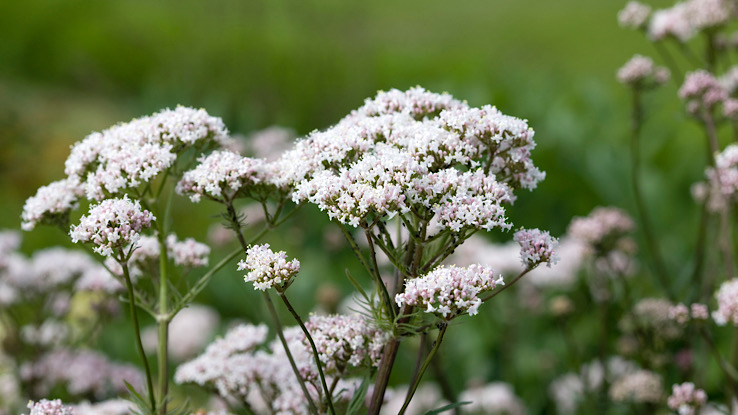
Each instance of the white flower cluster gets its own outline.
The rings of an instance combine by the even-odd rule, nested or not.
[[[707,400],[707,396],[704,390],[696,388],[693,382],[687,382],[680,384],[674,384],[672,387],[672,393],[667,399],[667,405],[672,409],[676,411],[681,415],[694,415],[698,412],[695,411],[705,404]]]
[[[255,410],[260,413],[291,414],[308,414],[307,401],[306,401],[280,342],[276,340],[270,344],[271,352],[258,349],[266,342],[267,326],[240,325],[230,330],[225,337],[209,345],[204,353],[195,359],[180,366],[177,370],[174,378],[176,383],[193,383],[215,389],[221,397],[238,399],[246,402]],[[309,372],[311,377],[314,371],[310,365],[311,356],[302,344],[301,338],[296,336],[300,328],[284,330],[290,349],[303,376]]]
[[[23,230],[29,231],[33,229],[39,224],[54,224],[65,225],[69,212],[78,206],[78,199],[84,195],[84,189],[81,185],[78,177],[72,176],[39,188],[36,194],[26,200],[21,217],[23,222],[21,226]]]
[[[695,114],[702,108],[711,108],[718,104],[727,100],[729,96],[727,91],[717,78],[710,73],[704,70],[698,70],[687,74],[683,84],[679,90],[679,96],[687,102],[687,109],[690,113]]]
[[[735,4],[729,0],[689,0],[675,4],[670,8],[658,10],[653,13],[648,28],[649,35],[654,40],[661,40],[668,37],[672,37],[680,41],[685,42],[703,30],[721,26],[729,22],[731,18],[735,17],[736,11]]]
[[[731,322],[734,326],[738,326],[738,278],[734,278],[722,284],[715,295],[717,299],[718,309],[712,312],[712,317],[716,324],[721,325],[721,326]]]
[[[92,133],[82,141],[74,145],[65,165],[65,173],[69,176],[78,176],[84,183],[87,198],[99,200],[108,195],[117,195],[126,190],[147,182],[172,165],[176,159],[177,153],[186,147],[197,144],[204,145],[213,143],[219,146],[227,142],[228,133],[221,119],[209,116],[205,111],[180,106],[173,110],[164,110],[155,114],[112,127],[100,133]]]
[[[388,339],[388,334],[369,326],[361,316],[334,315],[326,316],[313,315],[305,324],[314,342],[324,369],[327,374],[342,374],[352,368],[377,367],[380,361],[385,343]],[[307,338],[303,343],[308,347]]]
[[[511,385],[503,382],[494,382],[487,384],[469,388],[462,392],[459,397],[460,402],[467,401],[471,403],[462,407],[465,413],[474,413],[492,415],[526,415],[527,413],[525,406],[520,398],[516,396]]]
[[[650,58],[639,55],[635,55],[617,71],[617,79],[620,83],[636,87],[647,85],[647,82],[651,82],[652,85],[660,85],[666,83],[670,77],[670,72],[666,67],[657,67]]]
[[[244,157],[227,150],[221,150],[198,158],[199,163],[195,168],[185,173],[175,189],[178,194],[189,196],[192,202],[199,202],[203,196],[221,202],[231,202],[240,190],[262,183],[267,183],[271,173],[268,169],[268,164],[263,160]]]
[[[663,396],[663,385],[660,375],[647,370],[637,370],[639,371],[627,374],[618,379],[610,386],[609,395],[611,399],[615,402],[648,403],[658,403],[662,402]]]
[[[29,415],[76,415],[76,411],[72,407],[64,405],[60,399],[50,400],[42,399],[37,402],[30,401],[26,407],[30,410]]]
[[[738,145],[734,144],[730,144],[720,153],[715,156],[715,167],[707,167],[705,173],[709,190],[706,189],[707,205],[711,211],[717,212],[727,208],[734,202],[738,193]]]
[[[437,268],[424,276],[406,281],[404,292],[396,295],[395,300],[400,308],[404,305],[417,306],[421,308],[426,312],[435,314],[444,319],[448,320],[465,313],[475,316],[482,301],[478,296],[481,292],[493,289],[499,284],[505,285],[501,276],[495,277],[494,272],[491,267],[474,264],[467,268],[463,268],[454,266]]]
[[[111,362],[107,357],[94,351],[87,350],[56,349],[43,355],[37,361],[24,363],[20,369],[21,379],[25,382],[32,382],[35,386],[34,393],[41,396],[47,396],[55,386],[64,385],[69,394],[76,396],[93,396],[97,399],[102,399],[127,393],[126,381],[139,391],[144,385],[144,376],[136,366]]]
[[[546,231],[542,231],[538,229],[521,229],[514,234],[514,241],[520,245],[520,257],[524,267],[531,269],[545,262],[549,267],[557,262],[558,258],[555,251],[558,246],[558,239],[554,238]]]
[[[189,147],[206,148],[210,146],[222,146],[227,142],[228,133],[221,119],[209,116],[205,111],[180,106],[173,110],[164,110],[156,114],[114,126],[102,132],[96,132],[72,146],[71,152],[65,163],[66,178],[40,188],[37,193],[26,201],[22,215],[22,228],[29,231],[39,224],[65,225],[70,211],[78,206],[78,198],[85,196],[89,199],[99,201],[107,197],[116,197],[143,183],[148,183],[161,172],[172,166],[180,152]]]
[[[292,279],[297,275],[300,269],[300,262],[296,259],[289,261],[286,260],[286,252],[282,251],[276,252],[272,251],[269,244],[250,246],[246,252],[246,260],[239,261],[237,270],[250,270],[244,277],[245,282],[253,282],[254,289],[264,291],[275,286],[280,289],[288,285]]]
[[[698,303],[694,303],[689,307],[688,307],[682,303],[680,303],[670,308],[668,312],[669,318],[680,324],[686,324],[690,319],[690,317],[695,320],[707,320],[709,317],[709,312],[707,306],[704,304]]]
[[[626,4],[625,8],[618,12],[618,21],[620,26],[629,28],[638,29],[644,28],[651,13],[651,7],[636,1],[630,1]]]
[[[520,188],[533,189],[544,176],[530,161],[530,151],[534,148],[533,133],[525,121],[502,114],[495,107],[472,108],[446,94],[433,94],[421,88],[414,88],[404,92],[396,90],[382,92],[326,131],[312,133],[279,160],[284,181],[296,183],[293,198],[295,202],[308,201],[317,205],[331,217],[353,226],[359,226],[369,215],[392,216],[413,211],[436,215],[441,230],[510,228],[505,221],[503,205],[514,201],[513,190]]]
[[[605,243],[608,239],[617,238],[632,231],[635,226],[634,222],[625,212],[620,209],[612,207],[597,207],[586,217],[579,217],[572,220],[567,231],[569,235],[589,244],[592,247]]]
[[[87,216],[81,216],[80,224],[71,228],[70,235],[74,243],[83,242],[89,242],[95,245],[94,251],[103,256],[111,256],[116,248],[122,248],[128,245],[135,245],[140,237],[140,232],[151,225],[151,221],[156,219],[148,210],[142,210],[139,202],[130,200],[126,194],[123,199],[107,199],[96,205],[92,205]]]

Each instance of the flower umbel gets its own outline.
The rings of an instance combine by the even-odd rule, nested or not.
[[[70,235],[74,243],[81,242],[89,242],[95,245],[94,251],[104,256],[111,255],[116,248],[122,248],[127,245],[134,245],[140,237],[141,230],[150,226],[155,217],[147,210],[142,210],[139,202],[129,199],[126,194],[122,199],[107,199],[96,205],[92,205],[88,214],[80,219],[80,224],[70,229]]]
[[[475,315],[482,301],[478,296],[481,292],[493,289],[499,284],[504,284],[502,276],[495,277],[494,272],[489,266],[474,264],[466,268],[453,266],[436,268],[425,276],[407,281],[404,293],[397,294],[395,298],[396,303],[401,307],[405,304],[424,308],[426,313],[433,313],[444,319],[448,320],[465,313]]]
[[[246,252],[246,260],[239,261],[237,270],[250,270],[250,272],[243,277],[246,282],[252,282],[255,289],[263,291],[269,288],[275,287],[280,291],[286,289],[300,269],[300,263],[296,258],[288,262],[284,251],[275,252],[271,250],[269,244],[251,246]]]
[[[551,237],[549,232],[536,229],[526,230],[528,229],[522,229],[514,234],[514,239],[520,246],[520,256],[524,266],[531,269],[545,262],[549,267],[558,261],[555,250],[558,245],[558,239]]]

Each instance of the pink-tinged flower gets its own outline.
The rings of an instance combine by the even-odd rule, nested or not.
[[[689,310],[686,305],[680,303],[676,305],[669,308],[669,318],[675,321],[680,324],[686,324],[689,319]]]
[[[84,190],[77,177],[73,176],[65,179],[54,182],[46,186],[39,188],[35,195],[26,200],[21,217],[23,221],[21,225],[22,229],[28,231],[33,230],[37,224],[48,224],[66,226],[68,222],[69,212],[78,206],[78,199],[84,195]]]
[[[284,151],[289,150],[297,136],[296,132],[291,129],[278,126],[272,126],[262,130],[256,131],[250,134],[247,138],[247,147],[250,154],[257,158],[273,161],[279,158]]]
[[[350,316],[342,315],[321,316],[313,315],[305,324],[312,337],[318,352],[318,356],[328,375],[342,374],[354,368],[371,367],[378,367],[381,359],[383,348],[390,335],[368,325],[362,317],[357,315]],[[304,339],[304,347],[309,347],[308,340]]]
[[[696,388],[693,382],[686,382],[681,384],[674,384],[672,387],[672,393],[667,399],[667,403],[670,408],[676,411],[681,415],[693,415],[698,412],[695,411],[707,402],[707,396],[704,390]]]
[[[670,37],[674,38],[682,42],[686,41],[694,35],[694,28],[689,19],[688,14],[688,9],[684,3],[678,3],[671,8],[659,10],[653,12],[648,28],[648,32],[651,39],[657,41]]]
[[[651,7],[636,1],[629,1],[626,5],[624,9],[620,10],[617,15],[620,26],[628,28],[637,29],[644,28],[651,13]]]
[[[738,279],[734,278],[722,284],[716,294],[718,305],[718,309],[713,312],[712,315],[713,320],[719,325],[725,325],[731,322],[734,326],[738,326]]]
[[[175,234],[170,234],[167,238],[166,243],[169,256],[176,265],[188,268],[204,267],[208,265],[209,261],[210,247],[191,238],[180,241]]]
[[[514,234],[514,239],[520,246],[520,257],[524,266],[531,269],[545,262],[549,267],[557,262],[558,258],[555,251],[558,245],[558,239],[551,237],[549,232],[536,229],[526,230],[528,229],[522,229]]]
[[[237,270],[250,270],[248,274],[243,277],[246,282],[253,282],[254,289],[264,291],[275,286],[279,290],[286,288],[298,273],[300,269],[300,262],[296,259],[289,261],[286,260],[286,252],[280,251],[275,253],[270,248],[269,244],[251,246],[246,252],[246,260],[239,261]]]
[[[198,202],[203,196],[217,201],[228,202],[234,199],[240,190],[248,191],[250,187],[264,183],[268,183],[269,173],[264,160],[243,157],[233,152],[225,151],[216,151],[199,159],[199,164],[193,169],[185,173],[176,188],[177,193],[189,196],[192,202]]]
[[[610,386],[609,395],[611,399],[615,402],[650,403],[657,403],[662,402],[663,396],[663,387],[661,377],[656,373],[646,370],[640,370],[623,376],[617,380]]]
[[[698,320],[707,320],[709,317],[709,313],[707,305],[699,303],[693,303],[690,308],[691,310],[691,318]]]
[[[637,87],[640,86],[646,86],[648,81],[653,85],[660,85],[668,81],[670,76],[669,70],[663,67],[657,67],[650,58],[639,55],[634,55],[627,63],[618,70],[617,75],[617,80],[623,84]]]
[[[727,98],[727,99],[723,101],[723,114],[725,117],[735,121],[738,120],[738,99],[731,98]]]
[[[734,144],[729,144],[722,152],[715,156],[715,167],[708,167],[705,172],[709,187],[707,203],[709,209],[714,212],[721,211],[734,203],[738,192],[738,145]]]
[[[164,110],[156,114],[114,126],[100,133],[93,133],[80,142],[74,145],[65,165],[65,172],[69,177],[79,177],[88,199],[100,200],[108,196],[120,195],[129,189],[148,182],[173,165],[179,153],[187,148],[197,144],[205,148],[209,146],[223,146],[227,141],[227,131],[219,118],[211,117],[203,110],[182,107],[178,107],[174,110]]]
[[[65,406],[60,399],[50,400],[42,399],[37,402],[30,401],[26,407],[30,410],[29,415],[75,415],[76,413],[71,406]]]
[[[679,96],[686,101],[689,109],[693,113],[701,107],[710,108],[724,101],[728,98],[728,93],[721,83],[710,73],[704,70],[699,70],[688,74],[679,91]]]
[[[437,268],[426,275],[418,278],[407,280],[405,284],[405,291],[396,295],[395,300],[399,307],[405,305],[421,307],[425,312],[435,314],[444,319],[448,320],[465,313],[476,315],[482,302],[478,295],[482,292],[494,289],[499,284],[504,284],[502,276],[495,277],[494,272],[489,266],[474,264],[466,268],[462,268],[453,266]]]
[[[92,205],[87,216],[81,217],[79,225],[72,227],[70,234],[74,243],[83,242],[89,242],[96,246],[93,250],[103,256],[112,255],[115,249],[123,248],[128,245],[135,245],[139,239],[141,230],[149,227],[155,218],[148,210],[142,210],[139,201],[132,201],[126,194],[123,199],[107,199],[96,205]]]

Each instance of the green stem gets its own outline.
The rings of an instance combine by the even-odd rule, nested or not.
[[[402,415],[404,414],[418,387],[421,379],[425,371],[439,348],[449,323],[445,322],[439,323],[439,331],[438,336],[431,350],[419,372],[418,377],[414,380],[404,403],[398,415]]]
[[[135,297],[125,255],[124,255],[122,249],[119,251],[120,257],[119,262],[123,270],[124,277],[129,297],[129,307],[131,318],[133,322],[138,352],[142,360],[145,370],[148,392],[152,413],[156,413],[156,405],[151,372],[141,339],[141,335],[136,308]]]
[[[668,281],[668,274],[661,255],[661,251],[656,237],[654,235],[650,219],[643,199],[640,179],[641,169],[641,160],[639,146],[639,140],[643,117],[643,112],[642,103],[640,99],[640,90],[634,89],[632,95],[632,108],[630,130],[631,138],[630,142],[631,146],[631,181],[637,210],[641,220],[642,227],[646,240],[647,246],[653,260],[653,265],[655,269],[655,273],[661,287],[667,295],[669,299],[673,301],[675,297]]]
[[[502,288],[491,293],[489,295],[482,299],[482,302],[485,302],[493,298],[508,288],[512,286],[525,275],[532,270],[530,269],[532,268],[527,268],[523,271],[517,276],[508,284],[503,285]]]
[[[729,390],[728,397],[728,407],[732,406],[732,401],[734,397],[738,396],[738,389],[736,386],[736,381],[738,381],[738,373],[732,365],[723,358],[710,334],[704,326],[700,326],[699,331],[701,335],[709,347],[710,350],[713,354],[720,368],[726,376],[727,380],[727,385]]]
[[[312,337],[303,322],[299,315],[288,300],[285,293],[278,291],[280,297],[302,330],[311,346],[314,356],[322,386],[325,393],[330,414],[335,415],[331,394],[326,382],[318,352]]]
[[[161,415],[166,415],[169,374],[168,349],[168,327],[173,315],[168,314],[168,251],[166,241],[167,236],[164,232],[164,225],[167,215],[165,214],[164,220],[157,221],[158,227],[158,235],[160,251],[159,262],[159,303],[157,320],[158,330],[158,343],[157,352],[158,366],[159,410]]]
[[[274,322],[278,337],[279,337],[294,373],[297,377],[301,388],[307,400],[311,414],[318,414],[318,411],[306,386],[303,378],[300,373],[283,333],[283,329],[272,301],[269,295],[265,290],[262,293],[270,313]]]
[[[365,235],[370,251],[370,256],[372,263],[373,274],[377,287],[381,294],[388,314],[390,317],[391,321],[394,321],[397,311],[396,305],[391,299],[384,283],[379,273],[379,269],[376,257],[376,252],[372,238],[373,234],[370,229],[365,229]]]

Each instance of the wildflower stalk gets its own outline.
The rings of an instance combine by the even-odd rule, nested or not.
[[[631,151],[631,181],[633,189],[636,206],[640,218],[648,249],[651,255],[657,278],[662,288],[670,300],[674,301],[674,295],[671,286],[668,282],[668,275],[661,255],[661,251],[656,237],[654,235],[650,219],[643,199],[640,179],[641,169],[641,158],[639,146],[639,139],[643,121],[643,110],[641,98],[641,90],[637,87],[632,88],[632,107],[630,129],[631,141],[630,139]]]
[[[438,324],[439,332],[436,340],[434,343],[432,348],[418,374],[411,385],[409,392],[403,405],[398,415],[402,415],[404,414],[418,387],[421,379],[425,371],[438,350],[448,326],[448,322],[444,321]]]
[[[312,337],[304,324],[304,323],[299,315],[288,300],[285,293],[282,291],[278,290],[280,297],[301,328],[311,346],[316,363],[319,375],[324,392],[325,392],[330,414],[335,415],[335,410],[333,406],[331,394],[326,382],[318,352]]]
[[[733,397],[738,397],[738,387],[735,385],[738,380],[738,371],[722,356],[711,335],[704,326],[700,326],[699,329],[700,334],[707,344],[710,350],[713,354],[720,368],[727,378],[728,393],[726,399],[727,399],[728,407],[732,406]]]
[[[168,217],[170,203],[167,203],[164,214],[164,217],[157,221],[157,233],[160,253],[159,260],[159,295],[158,314],[156,319],[158,327],[158,336],[157,353],[158,367],[159,413],[162,415],[166,415],[169,374],[168,351],[168,328],[173,315],[168,313],[168,251],[166,243],[166,232],[164,227]]]
[[[137,347],[138,351],[143,363],[146,376],[147,386],[151,409],[151,414],[156,413],[156,403],[155,399],[151,372],[141,339],[141,333],[137,315],[135,297],[127,263],[127,257],[121,248],[119,251],[119,262],[122,268],[129,298],[129,308],[132,321],[133,321]]]
[[[508,284],[503,285],[500,289],[493,292],[489,294],[489,295],[482,299],[482,302],[485,302],[493,298],[508,288],[512,286],[525,275],[534,268],[526,268]]]
[[[312,414],[317,414],[318,412],[306,386],[304,380],[297,367],[287,342],[284,336],[283,329],[278,316],[269,295],[264,290],[263,294],[266,303],[275,326],[275,329],[284,349],[294,373],[308,402]],[[238,250],[239,254],[247,250],[250,244],[246,242],[241,229],[241,225],[232,202],[226,203],[227,213],[227,217],[232,228],[242,248]],[[270,227],[268,225],[252,242],[267,233]]]

